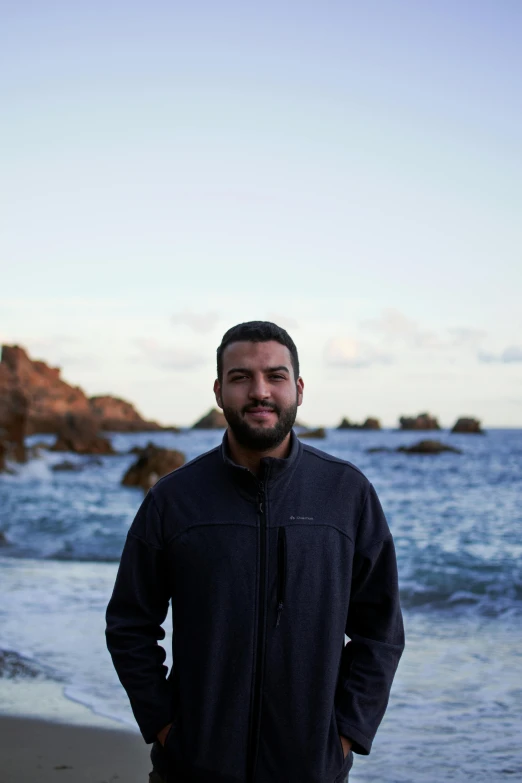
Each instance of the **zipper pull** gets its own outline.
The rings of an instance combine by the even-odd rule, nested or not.
[[[281,600],[278,604],[277,611],[277,617],[275,626],[278,627],[280,620],[281,615],[283,608],[283,603]]]

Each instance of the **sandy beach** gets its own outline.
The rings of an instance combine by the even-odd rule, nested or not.
[[[147,783],[150,769],[149,751],[150,747],[145,744],[140,735],[127,731],[96,728],[89,726],[68,725],[27,718],[0,716],[0,783],[91,783]]]

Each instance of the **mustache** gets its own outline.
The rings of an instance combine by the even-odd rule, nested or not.
[[[278,414],[280,413],[279,407],[271,403],[264,401],[256,401],[246,406],[242,409],[242,413],[245,413],[257,408],[263,408],[274,412]]]

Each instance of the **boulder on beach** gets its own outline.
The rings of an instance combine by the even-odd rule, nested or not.
[[[122,480],[122,485],[130,487],[140,487],[146,492],[162,477],[182,466],[185,462],[185,455],[177,450],[172,450],[160,448],[150,443],[139,453],[138,459],[129,467]]]
[[[461,454],[461,450],[451,446],[446,445],[439,441],[435,440],[423,440],[410,446],[402,446],[397,448],[397,451],[410,454],[438,454],[444,452],[449,452]]]
[[[351,422],[348,418],[344,417],[341,421],[337,428],[339,430],[357,429],[358,430],[380,430],[381,428],[380,419],[373,417],[368,417],[362,424]]]
[[[326,432],[324,427],[314,429],[306,430],[302,432],[298,433],[298,437],[305,438],[322,439],[326,437]]]
[[[481,427],[481,421],[471,417],[460,417],[456,422],[451,431],[453,433],[478,434],[485,434]]]
[[[206,414],[193,424],[192,429],[222,429],[227,427],[227,423],[224,414],[216,408],[213,408]]]
[[[71,452],[82,454],[112,455],[116,453],[108,439],[98,434],[99,422],[92,416],[82,417],[66,413],[59,429],[55,443],[51,447],[50,451],[65,452]]]
[[[405,430],[441,430],[440,426],[436,417],[432,417],[429,413],[422,413],[414,417],[400,416],[400,429]]]

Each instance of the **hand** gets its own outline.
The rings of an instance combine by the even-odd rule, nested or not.
[[[169,723],[157,734],[157,738],[161,745],[164,746],[169,731],[173,723]]]
[[[352,744],[351,740],[341,735],[339,735],[343,751],[344,759],[348,754],[351,749],[352,745]]]

